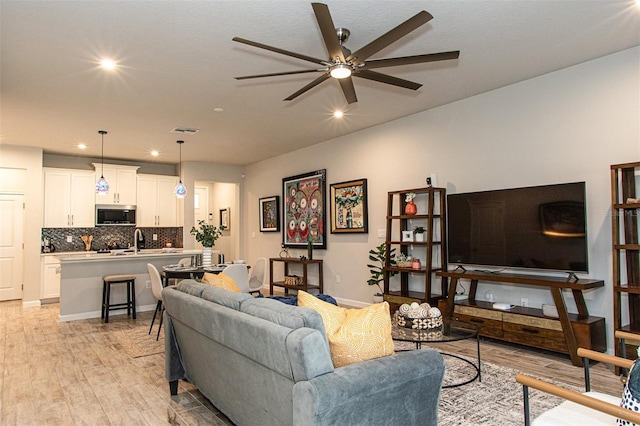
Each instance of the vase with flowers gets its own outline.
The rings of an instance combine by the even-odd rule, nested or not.
[[[203,245],[203,255],[202,266],[211,266],[212,262],[212,248],[215,244],[215,241],[222,236],[222,231],[226,228],[223,226],[218,227],[208,224],[203,220],[199,220],[197,229],[194,225],[189,233],[195,236],[196,241]]]
[[[408,215],[415,215],[417,212],[417,208],[413,200],[416,196],[416,193],[412,192],[409,192],[405,194],[405,214]]]

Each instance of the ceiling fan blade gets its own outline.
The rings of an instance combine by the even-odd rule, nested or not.
[[[257,78],[278,76],[298,74],[306,73],[319,72],[326,72],[326,69],[313,69],[311,70],[302,70],[283,72],[275,73],[271,73],[256,75],[243,76],[235,77],[236,80],[241,80]]]
[[[421,11],[401,24],[381,36],[355,52],[350,55],[347,60],[357,64],[364,61],[372,55],[378,52],[429,21],[434,17],[426,11]]]
[[[323,65],[325,65],[326,61],[311,57],[306,55],[300,54],[271,46],[256,42],[255,42],[238,37],[235,37],[231,40],[241,43],[249,45],[255,47],[260,48],[292,57],[311,62]]]
[[[340,62],[345,62],[344,54],[337,36],[335,27],[333,22],[327,5],[320,3],[312,3],[312,5],[325,45],[330,56],[330,60],[334,61],[337,56]]]
[[[352,78],[348,77],[343,79],[338,79],[343,92],[348,104],[357,103],[357,98]]]
[[[292,100],[309,90],[321,83],[329,78],[329,74],[325,73],[305,86],[288,97],[284,100],[288,101]]]
[[[379,59],[366,61],[366,69],[380,68],[394,66],[422,63],[440,61],[445,60],[458,59],[460,51],[451,51],[449,52],[444,52],[411,56],[393,58]]]
[[[352,75],[374,81],[388,84],[396,86],[413,90],[419,89],[423,85],[418,83],[417,83],[395,77],[373,71],[365,70],[360,70],[360,71]]]

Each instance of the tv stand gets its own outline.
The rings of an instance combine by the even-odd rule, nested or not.
[[[481,335],[493,338],[569,354],[573,365],[582,366],[582,360],[577,354],[577,348],[581,347],[602,352],[606,350],[604,318],[590,316],[582,291],[604,286],[604,280],[576,279],[575,275],[564,278],[520,274],[483,272],[477,271],[438,271],[436,275],[451,279],[447,299],[440,304],[444,316],[458,318],[472,322],[479,326]],[[517,306],[509,310],[498,310],[493,308],[491,303],[476,300],[476,295],[478,280],[498,284],[545,287],[550,289],[558,314],[558,318],[547,317],[538,309]],[[455,292],[459,279],[467,279],[471,281],[468,300],[455,302]],[[573,294],[578,314],[569,314],[561,291],[569,288]]]

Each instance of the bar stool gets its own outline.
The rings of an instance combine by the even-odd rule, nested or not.
[[[102,277],[103,281],[103,289],[102,302],[101,317],[105,323],[109,323],[109,309],[122,308],[126,307],[128,316],[132,314],[133,319],[136,319],[135,296],[135,275],[106,275]],[[110,304],[111,284],[126,284],[127,290],[127,303]]]

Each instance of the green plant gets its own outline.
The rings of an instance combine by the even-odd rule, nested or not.
[[[416,226],[418,227],[415,227],[413,233],[416,234],[421,234],[425,232],[425,228],[420,226]]]
[[[367,282],[370,286],[374,285],[378,286],[379,292],[375,295],[380,295],[384,293],[379,283],[384,280],[384,270],[386,251],[386,244],[382,242],[382,244],[369,251],[369,261],[377,263],[373,264],[367,264],[371,274],[371,278]],[[395,255],[395,248],[392,248],[389,253],[390,259],[393,260]],[[395,273],[391,271],[390,276],[393,276]]]
[[[204,220],[198,220],[198,228],[192,227],[190,234],[195,236],[196,241],[200,243],[205,247],[212,247],[215,245],[215,241],[222,235],[222,231],[226,228],[222,226],[218,228],[212,225],[208,225]]]

